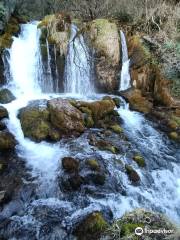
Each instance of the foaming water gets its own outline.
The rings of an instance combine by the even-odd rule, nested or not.
[[[122,53],[122,65],[121,74],[120,87],[120,91],[122,91],[126,90],[131,87],[130,80],[131,80],[129,70],[129,63],[130,61],[128,57],[128,52],[126,40],[124,33],[122,31],[120,32],[121,36]]]

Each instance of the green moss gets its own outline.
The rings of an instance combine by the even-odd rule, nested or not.
[[[99,236],[107,229],[108,225],[107,223],[100,212],[96,212],[92,213],[79,225],[75,231],[75,235],[78,236],[78,240],[82,240],[85,239],[85,235],[87,239],[90,239],[89,237],[91,237],[91,239],[95,239],[99,239]]]
[[[96,159],[90,159],[86,161],[86,163],[90,168],[92,171],[99,171],[100,169],[99,163],[98,163]]]
[[[180,127],[180,117],[178,117],[174,115],[170,118],[177,124],[177,127]]]
[[[121,227],[120,225],[121,229],[121,236],[124,237],[124,236],[128,237],[134,235],[135,231],[135,229],[138,227],[142,227],[143,229],[144,225],[143,224],[129,223],[122,223]],[[133,240],[137,240],[136,239],[138,240],[137,236],[133,236]]]
[[[176,132],[171,132],[169,135],[169,136],[172,140],[176,140],[175,141],[179,139],[178,133]]]
[[[114,132],[118,134],[121,134],[123,131],[123,129],[117,124],[110,126],[110,129]]]
[[[139,165],[137,166],[144,167],[146,166],[145,161],[143,157],[139,155],[135,155],[133,158],[133,160]]]

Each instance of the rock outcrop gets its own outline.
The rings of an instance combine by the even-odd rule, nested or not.
[[[6,104],[11,102],[16,99],[14,95],[12,94],[10,90],[6,89],[1,89],[0,92],[0,103],[2,104]]]
[[[115,89],[117,89],[118,83],[118,77],[120,58],[120,45],[118,29],[115,23],[108,21],[110,20],[104,19],[97,19],[87,24],[87,34],[90,40],[90,44],[95,50],[95,69],[97,78],[96,81],[96,85],[98,90],[104,92],[111,92]]]

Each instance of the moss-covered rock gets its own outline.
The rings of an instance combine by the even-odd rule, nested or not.
[[[55,99],[53,99],[49,101],[48,102],[48,110],[50,114],[50,120],[52,125],[62,133],[62,135],[68,136],[79,135],[84,132],[85,128],[83,119],[83,115],[78,109],[71,105],[69,101],[59,98]]]
[[[179,140],[179,136],[177,132],[170,132],[169,136],[172,140],[176,141]]]
[[[100,170],[100,166],[97,160],[95,159],[89,159],[86,161],[86,165],[93,171],[99,171]]]
[[[67,192],[72,191],[76,191],[80,190],[81,186],[84,182],[84,178],[80,175],[75,173],[76,174],[74,174],[70,176],[66,179],[63,178],[61,182],[61,187],[63,191]]]
[[[114,124],[116,125],[113,125],[109,127],[114,133],[120,134],[124,131],[123,130],[118,124]]]
[[[8,118],[8,113],[7,109],[2,106],[0,106],[0,120],[5,119],[3,118]]]
[[[120,108],[121,104],[121,99],[117,97],[114,97],[113,100],[117,108]]]
[[[25,137],[27,137],[35,141],[39,142],[43,140],[47,140],[50,136],[51,129],[50,122],[49,123],[50,116],[49,112],[46,108],[36,107],[32,106],[34,107],[26,107],[20,110],[19,116],[23,132]]]
[[[90,143],[91,144],[95,146],[99,149],[103,151],[108,151],[114,154],[118,154],[119,153],[119,149],[115,146],[114,146],[110,143],[104,140],[97,140],[94,144],[91,140]]]
[[[144,228],[153,230],[162,229],[169,229],[176,232],[177,229],[175,225],[168,220],[165,216],[159,213],[151,212],[144,209],[137,209],[133,211],[125,214],[121,219],[115,221],[109,228],[104,235],[105,239],[110,240],[112,239],[117,240],[122,238],[123,239],[139,240],[141,238],[135,234],[135,230],[138,226],[144,230]],[[174,238],[173,237],[173,235],[163,233],[163,230],[161,233],[157,234],[149,234],[144,232],[143,235],[143,239],[156,240],[165,239],[165,238],[169,239],[176,239],[174,234]]]
[[[125,165],[126,172],[128,176],[128,177],[131,182],[136,184],[140,182],[140,178],[137,172],[129,165]]]
[[[139,155],[135,155],[133,158],[133,160],[139,165],[137,166],[143,167],[147,166],[146,165],[145,161],[143,157]]]
[[[108,224],[100,212],[94,212],[90,214],[75,228],[75,229],[73,233],[77,236],[78,240],[86,240],[99,239],[100,235],[107,229],[108,225]]]
[[[6,89],[1,89],[0,92],[0,103],[2,104],[6,104],[11,102],[11,101],[15,100],[15,96],[12,94],[10,90]]]
[[[0,132],[0,151],[7,151],[14,150],[15,147],[17,143],[13,135],[10,133],[6,131],[2,132]]]
[[[71,157],[64,157],[62,160],[62,166],[65,171],[69,173],[73,173],[78,172],[79,164],[79,162],[75,159]]]
[[[87,177],[88,179],[96,185],[104,185],[105,184],[106,176],[102,173],[91,173],[93,174],[89,174]]]

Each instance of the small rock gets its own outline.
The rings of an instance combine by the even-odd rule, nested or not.
[[[178,134],[176,133],[178,132],[171,132],[169,135],[169,137],[173,140],[177,141],[179,138]]]
[[[84,178],[78,174],[76,174],[72,176],[65,180],[63,178],[62,183],[63,189],[66,191],[75,191],[79,190],[81,186],[84,182]]]
[[[96,159],[90,159],[86,161],[86,163],[92,171],[99,171],[100,169],[99,163],[98,163]]]
[[[121,99],[117,97],[114,97],[113,100],[117,108],[120,108],[121,104]]]
[[[6,129],[7,128],[5,123],[1,122],[0,123],[0,131],[2,131]]]
[[[71,173],[78,172],[79,164],[79,162],[75,159],[71,157],[64,157],[62,160],[62,165],[65,171],[69,173]]]
[[[92,182],[96,185],[104,185],[106,178],[104,174],[97,173],[99,174],[89,174],[88,176]]]
[[[7,109],[2,106],[0,106],[0,120],[5,119],[3,118],[8,118],[8,113]]]
[[[78,237],[78,240],[86,240],[99,239],[100,235],[107,229],[108,225],[108,224],[100,212],[94,212],[90,214],[81,222],[79,224],[75,229],[73,233],[74,235]]]
[[[140,178],[138,174],[131,166],[127,165],[125,165],[126,172],[130,181],[134,183],[138,183],[140,180]]]
[[[0,132],[0,149],[1,151],[12,150],[14,149],[17,143],[13,135],[10,133],[6,131],[4,132]]]
[[[133,160],[137,163],[139,167],[145,167],[146,166],[145,161],[143,157],[139,155],[135,155],[133,158]]]
[[[121,134],[123,131],[123,129],[117,124],[110,126],[110,129],[114,132],[118,134]]]
[[[12,94],[10,90],[6,89],[2,89],[1,91],[0,89],[0,103],[2,104],[6,104],[11,102],[16,99],[14,95]]]

